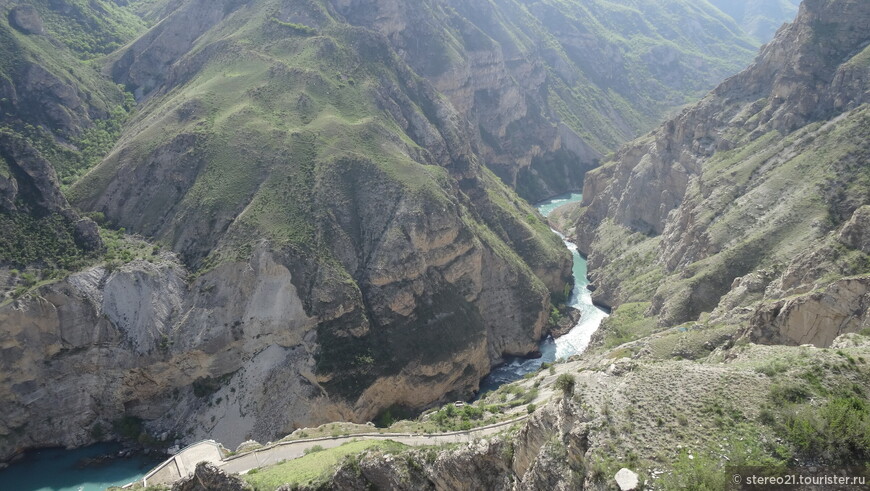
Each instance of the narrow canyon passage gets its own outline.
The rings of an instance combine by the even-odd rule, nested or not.
[[[501,365],[495,368],[481,383],[479,395],[494,390],[504,384],[521,379],[527,374],[537,371],[543,363],[551,363],[559,359],[564,359],[581,353],[588,347],[591,337],[608,314],[603,310],[593,304],[587,274],[587,262],[579,253],[576,245],[566,239],[563,235],[557,232],[572,253],[574,286],[567,304],[581,312],[580,320],[569,332],[557,339],[547,336],[539,345],[541,357],[532,359],[516,357],[510,357]],[[537,204],[536,208],[546,219],[552,211],[561,206],[583,200],[581,193],[567,193]]]

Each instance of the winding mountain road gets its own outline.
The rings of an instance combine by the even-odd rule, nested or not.
[[[204,461],[209,462],[230,474],[238,474],[245,473],[253,469],[276,464],[283,461],[296,459],[304,455],[307,450],[317,445],[325,449],[334,448],[353,441],[364,440],[390,440],[410,446],[424,446],[466,442],[498,433],[510,426],[527,419],[530,415],[524,415],[506,421],[468,430],[428,434],[366,433],[335,437],[326,437],[280,442],[252,451],[229,457],[223,457],[221,451],[214,451],[220,447],[216,442],[208,440],[189,446],[156,467],[142,479],[143,485],[170,484],[192,473],[197,463]]]

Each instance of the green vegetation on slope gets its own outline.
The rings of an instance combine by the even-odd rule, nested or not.
[[[325,249],[316,243],[313,223],[322,211],[316,209],[318,182],[345,171],[378,173],[400,185],[407,193],[425,193],[431,198],[445,200],[439,181],[444,174],[442,168],[421,166],[402,153],[407,141],[390,142],[392,135],[400,134],[392,121],[372,116],[379,113],[372,103],[374,79],[383,68],[367,63],[348,47],[354,34],[337,28],[328,35],[313,37],[286,36],[281,26],[265,18],[251,20],[251,25],[265,24],[263,30],[242,29],[227,31],[220,42],[225,48],[221,56],[210,61],[194,80],[174,91],[140,115],[133,126],[139,130],[130,147],[143,160],[157,146],[176,135],[192,134],[204,139],[198,159],[204,164],[181,201],[182,220],[200,220],[202,216],[226,219],[239,214],[235,226],[243,237],[256,229],[258,237],[270,238],[278,245],[285,243],[319,254]],[[103,191],[99,181],[119,164],[112,158],[72,192],[74,201],[88,200],[89,194]],[[115,222],[129,225],[155,222],[167,212],[165,208],[145,208],[143,217],[109,217]],[[182,108],[187,116],[161,110],[165,107]],[[214,230],[209,230],[202,241],[213,239]]]
[[[314,487],[327,481],[331,476],[332,471],[347,458],[351,458],[363,452],[392,453],[400,452],[406,446],[395,442],[366,440],[348,443],[335,448],[325,449],[315,449],[303,457],[265,468],[253,470],[242,476],[244,480],[253,486],[256,491],[272,491],[283,485],[297,486],[304,485]]]
[[[64,0],[60,1],[42,0],[34,0],[28,3],[34,6],[44,22],[46,32],[58,40],[83,59],[92,58],[110,53],[121,47],[143,30],[145,26],[138,16],[111,0]]]
[[[477,4],[452,0],[424,0],[408,8],[389,8],[384,5],[343,4],[336,9],[352,24],[380,30],[417,73],[434,83],[470,121],[484,146],[482,154],[491,169],[528,199],[535,200],[581,186],[583,173],[597,164],[598,155],[614,150],[619,144],[654,126],[664,115],[701,96],[721,80],[748,64],[757,45],[728,17],[705,2],[673,0],[665,4],[648,0],[628,2],[560,0],[535,1],[499,0]],[[523,164],[531,158],[530,168]]]
[[[124,139],[104,161],[69,188],[70,200],[83,208],[104,213],[108,223],[168,244],[200,275],[226,262],[248,261],[253,251],[265,244],[290,268],[313,318],[332,306],[309,298],[312,283],[360,308],[318,324],[317,372],[330,394],[352,400],[380,377],[399,374],[408,365],[439,363],[482,344],[488,328],[474,299],[476,284],[445,277],[448,266],[426,256],[430,246],[462,261],[465,248],[505,267],[515,289],[525,293],[516,302],[523,318],[516,321],[528,330],[536,324],[547,297],[546,287],[536,275],[559,278],[568,265],[568,253],[532,208],[477,163],[472,147],[442,97],[400,60],[382,38],[369,31],[337,22],[313,3],[305,6],[309,29],[292,27],[294,17],[281,14],[281,2],[262,0],[254,7],[238,10],[204,34],[178,66],[187,74],[146,100],[127,124]],[[413,312],[396,313],[380,296],[390,293],[393,283],[413,292]],[[171,17],[160,24],[175,26]]]
[[[783,23],[792,21],[797,13],[800,0],[707,0],[713,5],[728,15],[749,34],[761,42],[767,42],[772,38],[775,32]]]
[[[61,186],[70,184],[105,156],[121,134],[122,126],[133,106],[132,99],[98,72],[98,66],[83,62],[85,58],[108,52],[134,36],[142,27],[136,18],[124,13],[113,1],[31,2],[26,8],[34,7],[31,17],[45,26],[45,33],[25,32],[11,26],[10,6],[0,8],[0,109],[0,132],[14,136],[10,141],[23,140],[47,160],[57,173]],[[15,208],[3,211],[0,220],[9,232],[0,239],[0,264],[11,267],[33,266],[45,270],[36,274],[44,278],[56,278],[97,260],[98,251],[85,252],[74,240],[75,212],[63,219],[55,208],[47,214],[39,210],[30,186],[4,161],[0,173],[3,178],[19,180]],[[33,286],[25,282],[14,291],[20,293]]]
[[[40,217],[22,213],[9,213],[0,211],[0,227],[4,232],[0,237],[0,263],[18,268],[33,264],[37,264],[49,269],[75,271],[88,262],[92,255],[81,250],[76,244],[74,237],[74,226],[61,216],[52,214]]]
[[[573,63],[578,69],[570,76],[553,66],[549,67],[555,81],[548,101],[563,120],[595,148],[604,153],[614,150],[620,143],[650,128],[669,112],[696,99],[725,77],[742,69],[750,60],[757,45],[719,11],[703,3],[684,1],[670,2],[665,7],[661,2],[646,0],[628,4],[605,1],[579,2],[567,0],[550,0],[521,6],[517,11],[525,13],[528,27],[545,40],[548,48]],[[594,36],[591,46],[576,42],[568,33]],[[694,29],[685,22],[688,17],[701,29]]]
[[[694,230],[687,233],[700,234],[712,253],[669,274],[658,260],[662,249],[662,236],[648,237],[606,220],[599,227],[594,249],[608,251],[609,262],[596,273],[613,280],[614,296],[622,303],[653,301],[657,306],[654,313],[664,312],[665,324],[669,325],[695,319],[703,312],[711,312],[730,289],[734,279],[760,269],[782,272],[809,250],[821,251],[812,267],[817,289],[840,278],[870,273],[861,253],[843,248],[830,233],[849,219],[855,210],[870,199],[870,171],[867,166],[870,110],[865,104],[834,123],[812,125],[788,135],[773,131],[745,142],[734,150],[717,153],[705,162],[699,181],[688,189],[685,199],[694,218]]]
[[[121,127],[133,105],[132,99],[117,86],[104,78],[95,67],[82,63],[78,54],[57,45],[44,35],[23,34],[10,26],[5,15],[0,20],[0,43],[8,53],[0,58],[0,78],[5,78],[10,88],[0,87],[0,128],[24,137],[50,161],[64,184],[69,184],[104,157],[120,135]]]

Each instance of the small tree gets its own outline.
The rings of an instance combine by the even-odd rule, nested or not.
[[[562,374],[556,379],[555,384],[555,388],[561,391],[566,396],[571,396],[574,390],[576,382],[574,376],[570,374]]]

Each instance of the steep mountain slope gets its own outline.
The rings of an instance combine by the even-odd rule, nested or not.
[[[703,94],[728,75],[745,66],[756,46],[730,19],[705,3],[671,0],[665,3],[650,1],[615,2],[533,1],[500,0],[476,3],[428,0],[417,5],[399,1],[332,2],[337,12],[350,23],[376,30],[386,36],[399,55],[419,74],[427,78],[470,123],[481,144],[484,162],[523,196],[533,201],[580,186],[584,172],[596,164],[600,156],[655,124],[666,113]]]
[[[113,49],[136,34],[142,27],[137,17],[126,14],[111,2],[59,2],[35,1],[26,3],[0,2],[3,15],[0,21],[0,153],[0,224],[5,232],[0,240],[0,262],[20,267],[35,263],[43,265],[48,275],[59,274],[52,271],[78,269],[97,253],[101,247],[96,225],[70,208],[59,188],[62,183],[69,184],[102,157],[111,147],[130,106],[123,92],[84,60]]]
[[[663,114],[703,94],[724,77],[746,66],[756,45],[728,17],[709,5],[681,0],[670,0],[664,8],[660,2],[523,2],[503,0],[478,4],[433,0],[414,5],[402,1],[378,2],[347,2],[335,0],[323,4],[335,20],[378,31],[416,73],[430,81],[470,123],[470,133],[480,145],[484,162],[523,196],[534,201],[581,185],[583,172],[595,165],[600,156],[659,121]],[[174,62],[222,13],[214,8],[170,41],[159,32],[176,32],[160,26],[145,38],[159,43],[134,61],[129,50],[114,66],[114,76],[142,98],[165,76],[163,67]],[[289,2],[281,7],[285,16],[304,26],[317,27],[300,8]],[[178,3],[150,10],[166,16]],[[678,21],[692,17],[692,24]]]
[[[570,256],[533,211],[479,164],[465,124],[428,84],[405,67],[378,35],[335,22],[321,8],[306,3],[304,13],[319,23],[316,29],[289,22],[278,1],[247,4],[229,2],[217,11],[186,1],[119,57],[114,70],[131,59],[164,56],[155,37],[167,36],[180,57],[129,125],[111,156],[71,188],[70,195],[80,206],[102,213],[114,224],[166,244],[179,253],[185,265],[159,252],[122,266],[98,266],[37,290],[36,295],[5,304],[2,312],[4,359],[2,454],[27,446],[82,443],[99,436],[122,416],[150,421],[150,433],[189,431],[188,437],[216,436],[232,443],[254,436],[266,439],[304,423],[340,419],[369,420],[391,405],[417,409],[441,398],[467,396],[502,355],[533,352],[550,311],[550,290],[561,294],[570,275]],[[174,33],[188,33],[197,18],[206,26],[194,45],[183,47]]]
[[[0,306],[2,360],[0,457],[28,447],[83,444],[124,434],[146,444],[214,437],[230,445],[251,437],[266,440],[300,425],[336,419],[369,420],[390,406],[413,409],[471,394],[484,374],[505,355],[533,352],[554,300],[560,300],[570,273],[569,254],[532,209],[495,175],[534,198],[575,186],[600,153],[738,65],[751,44],[720,13],[674,0],[675,13],[696,12],[699,24],[666,23],[652,2],[632,2],[632,9],[601,2],[595,8],[562,2],[493,2],[474,7],[452,2],[379,2],[375,11],[366,2],[253,0],[122,2],[68,0],[2,4],[13,56],[2,60],[8,114],[3,195],[40,203],[21,169],[37,164],[41,195],[56,197],[57,210],[68,210],[52,166],[72,203],[120,231],[103,231],[107,253],[81,252],[87,258],[58,267],[83,270],[35,285],[30,281]],[[625,51],[623,72],[591,75],[600,60]],[[557,7],[578,20],[547,33]],[[628,15],[641,34],[629,37],[613,14]],[[61,218],[95,232],[95,225],[70,211]],[[628,108],[636,92],[651,105],[643,109]],[[140,102],[130,118],[131,102],[111,78]],[[32,217],[44,212],[30,207],[12,210]],[[17,274],[4,267],[6,283],[17,284]]]
[[[864,241],[866,205],[870,204],[870,168],[868,160],[868,42],[870,7],[866,2],[813,0],[803,3],[798,19],[764,48],[753,66],[725,82],[699,104],[618,152],[616,158],[588,176],[575,236],[589,253],[599,301],[617,305],[642,301],[663,327],[694,320],[703,312],[713,312],[712,322],[729,322],[755,313],[753,324],[760,339],[825,345],[842,332],[859,330],[868,323],[865,299],[870,263]],[[818,314],[818,322],[797,321]]]
[[[775,33],[784,23],[792,21],[797,13],[800,0],[709,0],[710,3],[732,18],[746,32],[760,41],[765,42],[773,38]]]
[[[588,251],[598,299],[619,305],[584,355],[500,392],[501,398],[561,386],[562,393],[514,430],[495,438],[449,448],[409,451],[399,455],[367,454],[339,466],[325,487],[356,490],[368,486],[400,489],[612,489],[627,467],[645,489],[729,489],[743,466],[756,466],[785,475],[846,466],[864,470],[870,456],[870,405],[868,360],[870,345],[870,75],[870,3],[852,0],[805,0],[796,21],[778,34],[749,69],[723,83],[703,101],[617,152],[614,159],[588,175],[582,205],[561,210],[558,220]]]

